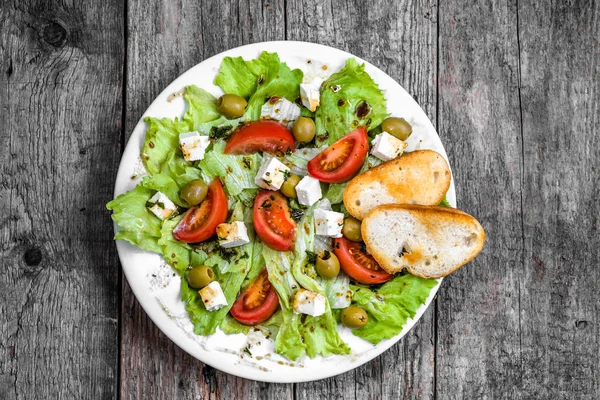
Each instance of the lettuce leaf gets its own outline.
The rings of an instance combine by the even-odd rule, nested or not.
[[[445,195],[441,202],[440,201],[439,206],[448,207],[452,207],[452,205],[448,202],[447,197],[447,195]]]
[[[319,278],[319,282],[323,288],[326,296],[332,309],[342,309],[350,306],[352,297],[352,292],[350,289],[350,278],[342,271],[333,279],[325,279]]]
[[[364,64],[360,66],[354,58],[350,58],[343,69],[331,76],[322,84],[320,103],[315,115],[316,131],[316,146],[333,143],[359,126],[365,125],[369,131],[379,125],[387,116],[386,103],[383,93],[375,82],[364,70]],[[366,102],[370,111],[367,115],[357,116],[356,110],[358,106]]]
[[[246,61],[240,57],[234,58],[226,57],[223,61],[214,82],[218,86],[226,93],[235,94],[248,99],[248,103],[243,119],[247,121],[260,119],[261,108],[265,101],[272,96],[284,97],[293,102],[299,97],[299,86],[302,81],[303,73],[299,69],[291,70],[285,63],[281,62],[276,53],[262,52],[257,59]]]
[[[147,117],[144,120],[148,125],[141,156],[147,170],[152,175],[160,172],[163,164],[172,152],[179,149],[179,134],[189,132],[189,127],[187,123],[180,121],[176,118],[172,120],[168,118],[159,119]]]
[[[187,103],[187,109],[185,115],[184,113],[183,121],[188,124],[190,131],[198,131],[197,125],[218,119],[221,115],[217,109],[217,99],[211,94],[195,85],[190,85],[185,88],[184,98]]]
[[[378,289],[374,289],[364,286],[350,285],[353,292],[352,303],[364,308],[369,313],[369,320],[365,327],[352,330],[353,334],[375,344],[384,339],[388,339],[400,333],[408,318],[414,317],[419,306],[425,303],[431,289],[437,285],[437,281],[433,279],[425,279],[408,274],[398,276],[384,284]]]
[[[170,153],[163,164],[160,173],[152,175],[145,176],[140,184],[147,188],[162,192],[172,201],[176,204],[183,207],[189,207],[179,196],[180,190],[186,185],[193,180],[202,178],[200,170],[194,167],[184,159],[180,151],[176,150]]]
[[[198,167],[208,176],[212,179],[217,176],[221,178],[229,195],[232,196],[238,196],[246,189],[258,189],[254,181],[262,162],[262,156],[258,153],[246,155],[234,155],[224,154],[226,142],[219,140],[213,144],[212,149],[206,153],[205,158],[198,163]]]
[[[146,202],[154,195],[154,191],[139,185],[132,190],[120,195],[106,205],[107,209],[114,211],[111,216],[113,220],[118,226],[118,230],[114,238],[116,240],[124,240],[142,249],[154,252],[161,253],[161,247],[158,242],[161,236],[161,227],[162,221],[153,214],[146,206]]]

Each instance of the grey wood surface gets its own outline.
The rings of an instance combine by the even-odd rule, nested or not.
[[[600,239],[598,229],[600,86],[600,4],[595,1],[429,1],[425,0],[379,1],[187,1],[149,0],[70,2],[26,0],[0,3],[0,73],[0,253],[3,268],[0,277],[0,398],[203,398],[218,399],[508,398],[597,398],[600,392],[599,259]],[[459,206],[479,218],[489,236],[483,252],[476,260],[444,281],[436,300],[412,331],[388,352],[356,370],[326,380],[294,385],[258,383],[221,373],[186,354],[157,329],[138,304],[122,275],[112,238],[112,225],[104,205],[111,197],[122,147],[145,109],[167,84],[193,65],[219,52],[247,43],[283,39],[317,42],[350,51],[386,71],[413,95],[437,127],[449,155],[456,182]]]

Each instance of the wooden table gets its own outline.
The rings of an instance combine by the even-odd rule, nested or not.
[[[600,1],[440,1],[411,0],[393,1],[225,1],[118,0],[68,1],[3,1],[0,10],[0,156],[2,171],[0,182],[0,398],[17,399],[91,398],[354,399],[598,398],[600,391],[599,201],[600,147]],[[448,153],[456,180],[459,206],[480,218],[489,238],[481,256],[443,282],[436,301],[402,342],[368,364],[346,374],[316,382],[293,385],[257,383],[221,373],[184,353],[157,329],[142,310],[124,281],[112,237],[114,230],[104,203],[110,200],[121,153],[134,125],[153,99],[172,80],[192,66],[217,53],[247,43],[283,39],[317,42],[352,52],[381,68],[412,93],[436,126]]]

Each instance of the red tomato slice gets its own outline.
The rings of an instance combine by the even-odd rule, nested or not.
[[[275,192],[267,190],[262,190],[257,196],[254,203],[253,219],[255,231],[262,241],[268,246],[273,249],[281,251],[287,251],[292,250],[295,237],[296,222],[291,218],[290,212],[286,198],[279,192]]]
[[[228,201],[220,181],[217,177],[209,186],[207,196],[200,205],[190,208],[185,214],[173,231],[173,236],[179,240],[188,243],[196,243],[201,242],[215,235],[217,226],[226,220],[228,209]]]
[[[269,281],[266,267],[257,278],[240,294],[230,310],[232,316],[239,322],[246,325],[256,325],[269,319],[277,309],[279,305],[279,300],[275,289]]]
[[[292,133],[283,124],[270,120],[261,120],[247,123],[237,129],[228,140],[224,152],[226,154],[248,154],[260,151],[279,156],[286,154],[295,150],[295,142]]]
[[[361,126],[340,139],[309,161],[307,167],[309,174],[320,181],[330,183],[340,183],[345,182],[352,178],[361,168],[369,150],[366,127]]]
[[[363,251],[360,243],[352,242],[343,237],[334,239],[334,252],[340,262],[341,269],[354,280],[360,283],[367,284],[376,284],[386,282],[394,277],[382,269],[373,257],[367,253]]]

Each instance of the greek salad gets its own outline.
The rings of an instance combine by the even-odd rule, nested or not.
[[[403,273],[392,275],[380,268],[361,240],[361,222],[351,217],[343,205],[344,187],[356,175],[402,154],[412,126],[400,116],[402,110],[388,110],[382,91],[355,58],[349,58],[341,70],[333,72],[324,67],[291,70],[275,53],[262,52],[255,60],[225,57],[213,82],[225,93],[218,98],[194,84],[182,92],[188,108],[182,118],[146,118],[147,129],[141,155],[147,173],[136,187],[106,204],[118,228],[114,239],[124,240],[144,250],[159,253],[181,278],[181,296],[197,335],[212,335],[218,328],[228,335],[259,330],[275,342],[275,351],[293,361],[303,356],[347,354],[351,351],[339,334],[340,324],[351,329],[353,334],[374,344],[399,334],[408,318],[413,317],[437,282]]]

